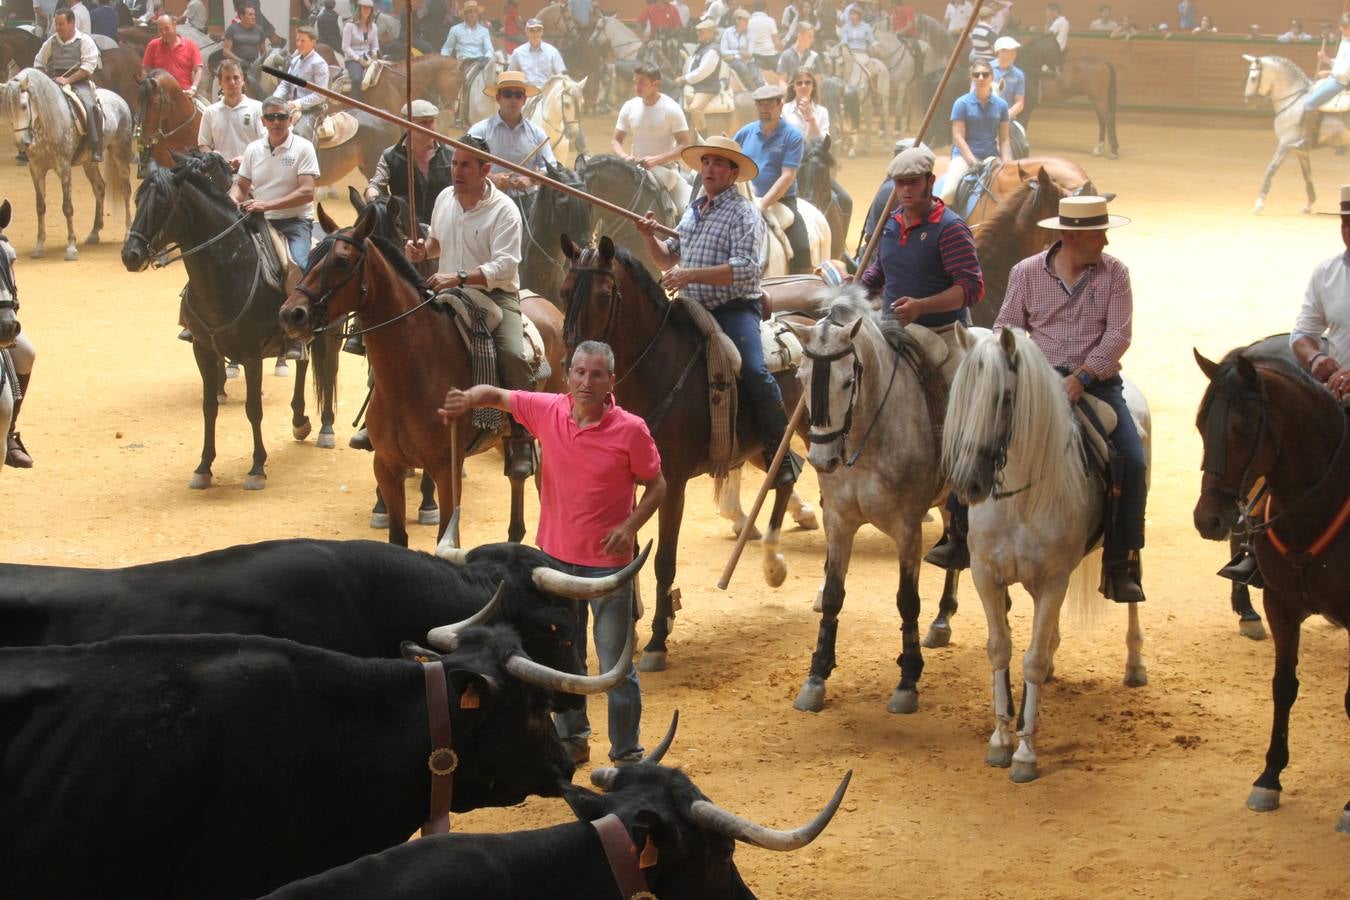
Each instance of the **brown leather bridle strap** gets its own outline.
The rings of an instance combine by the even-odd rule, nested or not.
[[[610,868],[623,900],[657,900],[656,896],[649,891],[646,879],[639,865],[639,853],[622,821],[617,815],[611,813],[603,818],[589,822],[598,834]]]
[[[429,729],[432,749],[427,760],[431,781],[429,818],[422,828],[423,835],[448,833],[449,829],[449,816],[452,806],[453,774],[458,764],[458,758],[452,747],[449,711],[449,691],[443,664],[439,661],[423,663]]]

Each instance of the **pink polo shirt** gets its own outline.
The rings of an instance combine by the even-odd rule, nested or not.
[[[543,458],[540,520],[537,537],[538,546],[553,557],[572,564],[596,567],[625,566],[632,558],[631,550],[614,557],[603,553],[604,537],[632,513],[636,481],[651,481],[660,471],[660,455],[643,419],[622,409],[609,397],[600,423],[582,429],[571,418],[572,401],[569,395],[515,391],[511,393],[512,413],[540,442]]]

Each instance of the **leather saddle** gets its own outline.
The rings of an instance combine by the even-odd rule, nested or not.
[[[952,207],[964,220],[969,219],[982,195],[989,191],[1002,166],[1002,161],[992,157],[984,161],[980,169],[968,172],[958,184]]]
[[[265,283],[288,296],[301,281],[302,272],[292,259],[286,238],[268,222],[264,226],[254,230],[253,237],[263,263],[262,270],[262,277]]]
[[[1329,101],[1318,108],[1318,112],[1336,115],[1342,114],[1350,112],[1350,90],[1343,90]]]
[[[481,317],[484,327],[494,333],[504,319],[501,309],[481,292],[475,291],[446,291],[438,295],[436,302],[449,308],[467,346],[471,346],[468,328]],[[522,312],[521,316],[525,359],[530,366],[536,389],[552,375],[552,368],[547,356],[542,336],[534,322]],[[518,293],[521,304],[532,298],[543,299],[536,293],[523,289]]]
[[[68,85],[61,85],[61,90],[74,116],[77,133],[82,138],[87,134],[88,130],[87,114],[84,105],[72,87]]]

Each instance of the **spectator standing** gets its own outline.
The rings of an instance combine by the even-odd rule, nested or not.
[[[1115,30],[1119,26],[1119,22],[1115,19],[1112,13],[1111,6],[1104,5],[1099,8],[1099,16],[1091,22],[1089,26],[1089,30],[1094,31],[1105,31],[1110,32]]]
[[[1129,15],[1123,15],[1119,24],[1111,31],[1110,38],[1115,39],[1127,39],[1138,33],[1139,29]]]
[[[1182,32],[1189,31],[1196,27],[1198,11],[1196,4],[1193,0],[1180,0],[1177,6],[1178,18],[1178,27]]]
[[[235,62],[245,74],[245,81],[252,95],[259,96],[264,93],[260,85],[249,78],[249,71],[267,49],[268,43],[264,27],[257,20],[257,9],[252,6],[243,6],[238,13],[238,20],[230,23],[224,34],[220,53],[225,60]]]

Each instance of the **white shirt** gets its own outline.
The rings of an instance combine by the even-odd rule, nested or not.
[[[773,39],[778,33],[777,23],[766,12],[758,11],[752,14],[748,22],[746,31],[749,49],[752,55],[761,56],[775,56],[778,52]]]
[[[184,11],[185,24],[204,34],[207,28],[208,20],[208,12],[202,0],[190,0]]]
[[[299,176],[310,175],[317,177],[320,173],[314,146],[310,141],[291,132],[286,141],[275,149],[271,148],[267,136],[253,142],[245,148],[238,176],[250,180],[252,198],[260,200],[270,200],[282,197],[294,191],[299,185]],[[313,201],[298,206],[266,211],[265,215],[267,219],[313,218]]]
[[[249,144],[264,136],[265,130],[262,123],[261,102],[244,95],[234,107],[228,106],[223,99],[212,104],[202,113],[197,145],[207,147],[228,159],[242,156]]]
[[[1337,53],[1333,61],[1331,72],[1333,77],[1345,84],[1350,81],[1350,39],[1343,38],[1339,45]]]
[[[528,82],[541,88],[552,76],[566,73],[566,65],[558,50],[551,44],[541,41],[537,51],[528,42],[520,46],[511,54],[507,69],[524,73]]]
[[[794,101],[784,104],[782,112],[782,119],[798,128],[807,140],[822,138],[829,135],[830,126],[828,109],[822,105],[813,104],[812,113],[819,133],[812,133],[805,120],[800,114],[797,103]]]
[[[674,4],[679,15],[682,27],[686,27],[689,25],[691,14],[689,6],[680,0],[675,0]]]
[[[632,155],[640,158],[667,153],[679,146],[674,136],[677,132],[688,131],[689,127],[683,110],[675,101],[665,94],[658,94],[658,100],[648,107],[640,97],[635,97],[625,102],[617,116],[616,129],[624,132],[632,138]]]
[[[79,41],[81,53],[80,69],[91,75],[101,65],[101,54],[92,38],[87,34],[77,29],[69,41],[62,41],[58,33],[53,32],[38,50],[33,65],[54,77],[65,73],[49,71],[49,59],[55,44],[60,43],[63,47]]]
[[[748,49],[748,37],[746,32],[738,32],[733,26],[725,29],[722,34],[719,43],[719,51],[723,59],[739,59]]]
[[[1066,50],[1069,38],[1070,24],[1065,16],[1060,15],[1049,24],[1047,31],[1054,35],[1059,46],[1062,51]]]
[[[685,83],[692,86],[709,77],[717,70],[721,63],[721,58],[715,46],[711,46],[701,53],[696,49],[690,56],[686,64],[684,75]]]
[[[520,213],[515,203],[488,181],[482,199],[470,210],[465,211],[455,196],[453,187],[444,189],[437,198],[430,221],[430,234],[441,244],[437,271],[444,275],[481,268],[489,290],[498,289],[515,292],[519,290],[519,265],[522,227]]]
[[[964,28],[972,12],[973,4],[968,0],[959,0],[959,2],[948,2],[945,11],[945,23],[947,31],[959,31]]]
[[[1303,304],[1290,337],[1291,343],[1301,337],[1321,338],[1325,332],[1328,339],[1328,354],[1342,367],[1350,366],[1350,252],[1343,252],[1317,265],[1310,279]]]
[[[76,26],[78,31],[85,34],[89,34],[92,32],[91,23],[91,18],[89,10],[82,2],[77,2],[69,7],[73,15]]]

